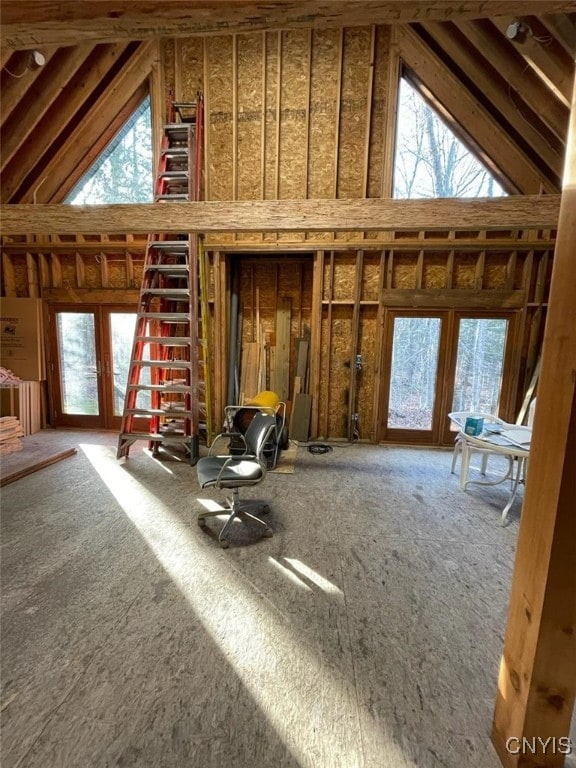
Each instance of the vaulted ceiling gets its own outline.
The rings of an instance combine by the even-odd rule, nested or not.
[[[399,2],[289,2],[278,0],[261,5],[251,2],[112,2],[33,2],[4,0],[2,4],[1,95],[1,199],[3,203],[60,202],[146,94],[159,57],[158,37],[309,26],[314,28],[395,23],[400,55],[427,97],[445,114],[454,116],[488,163],[498,164],[497,154],[511,158],[508,174],[513,192],[542,191],[553,193],[560,189],[574,71],[576,2],[494,0],[487,2],[403,0]],[[33,51],[40,51],[46,62],[38,67],[33,60]],[[510,26],[516,17],[522,23],[512,40]]]

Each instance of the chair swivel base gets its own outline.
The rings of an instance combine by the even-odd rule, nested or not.
[[[199,514],[197,519],[198,525],[203,526],[207,518],[228,514],[228,518],[219,533],[218,537],[219,545],[223,548],[228,548],[230,543],[225,537],[231,527],[236,519],[253,522],[264,529],[264,537],[273,537],[273,532],[266,522],[262,520],[254,514],[246,511],[246,507],[253,506],[253,502],[247,501],[239,501],[238,492],[234,489],[233,494],[227,498],[227,505],[223,506],[216,510],[204,511]],[[268,505],[262,504],[260,508],[261,513],[267,513],[271,510]]]

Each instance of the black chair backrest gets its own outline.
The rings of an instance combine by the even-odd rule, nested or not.
[[[272,416],[260,413],[256,413],[249,426],[244,436],[246,443],[248,453],[254,455],[260,460],[262,460],[262,453],[264,446],[273,430],[276,426],[276,419]]]

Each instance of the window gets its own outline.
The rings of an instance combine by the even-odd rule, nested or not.
[[[455,135],[404,77],[400,80],[397,127],[393,198],[487,197],[507,195],[490,173]]]
[[[105,149],[90,169],[72,190],[65,202],[72,204],[139,203],[153,201],[152,142],[150,97],[147,97]]]

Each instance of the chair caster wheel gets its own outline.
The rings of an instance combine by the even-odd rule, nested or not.
[[[266,529],[264,533],[264,536],[269,538],[273,536],[273,531],[270,529]]]
[[[205,523],[205,518],[203,517],[198,517],[197,520],[197,522],[199,526],[203,526]]]
[[[271,509],[269,505],[267,505],[267,504],[263,506],[261,512],[262,514],[266,514],[270,513]]]
[[[229,547],[229,543],[227,540],[223,539],[219,541],[219,544],[221,548],[225,549]]]

